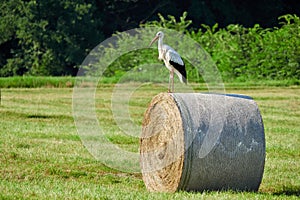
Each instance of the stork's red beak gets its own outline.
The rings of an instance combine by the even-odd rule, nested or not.
[[[155,36],[152,40],[149,45],[149,47],[156,41],[158,40],[159,36]]]

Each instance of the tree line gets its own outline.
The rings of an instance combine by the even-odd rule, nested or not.
[[[241,34],[256,24],[260,24],[258,31],[260,35],[266,30],[275,27],[281,28],[277,18],[287,13],[296,13],[300,11],[300,5],[294,0],[280,0],[254,1],[246,0],[241,2],[236,0],[188,0],[184,1],[178,0],[173,1],[167,0],[114,0],[110,1],[98,0],[17,0],[2,0],[0,7],[0,76],[29,75],[50,75],[54,76],[69,75],[76,75],[79,66],[91,49],[116,31],[124,31],[151,22],[161,25],[161,16],[174,16],[177,20],[186,10],[188,14],[187,18],[193,21],[185,28],[188,34],[198,34],[197,37],[208,37],[208,34],[200,34],[206,24],[205,33],[211,31],[215,33],[219,30],[226,30],[229,35],[235,35],[234,31],[228,29],[229,24],[237,24],[231,27],[237,26]],[[223,69],[231,61],[225,61],[213,56]],[[251,59],[244,46],[243,52],[239,58]],[[235,73],[243,73],[243,69],[239,69],[239,62],[234,67]],[[209,37],[210,43],[222,42]],[[298,59],[290,65],[297,66]],[[248,33],[243,37],[250,37]],[[208,50],[212,51],[211,45]],[[293,19],[290,24],[294,23]]]

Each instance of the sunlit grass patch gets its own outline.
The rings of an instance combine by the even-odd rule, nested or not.
[[[235,86],[226,88],[226,93],[235,93],[249,95],[256,101],[260,110],[264,121],[266,142],[266,159],[264,175],[260,188],[258,192],[209,191],[201,192],[190,192],[180,191],[173,194],[165,193],[149,193],[146,189],[139,173],[125,173],[108,167],[95,159],[84,146],[78,133],[74,122],[72,108],[72,88],[62,88],[2,89],[2,100],[0,108],[0,192],[0,198],[43,199],[64,199],[68,198],[75,199],[295,199],[299,198],[300,184],[299,172],[300,168],[300,128],[299,124],[300,118],[300,86],[286,87],[270,87],[240,88]],[[97,86],[95,105],[97,118],[107,140],[125,151],[139,152],[139,138],[126,133],[117,125],[112,111],[111,99],[114,89],[114,85],[101,85]],[[152,97],[161,92],[166,92],[165,88],[158,84],[146,84],[133,92],[130,99],[128,109],[133,124],[140,128],[144,111]],[[195,85],[197,91],[203,91],[204,86]]]

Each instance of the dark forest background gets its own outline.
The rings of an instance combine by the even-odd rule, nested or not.
[[[192,21],[187,28],[189,32],[197,32],[204,24],[211,28],[217,23],[217,29],[227,28],[230,24],[235,24],[247,29],[259,25],[259,35],[263,29],[273,31],[281,28],[278,17],[288,14],[295,17],[300,15],[300,3],[296,0],[245,0],[241,1],[235,0],[150,0],[59,0],[1,0],[0,9],[0,76],[31,75],[55,76],[70,75],[76,75],[79,66],[85,57],[94,47],[117,31],[125,31],[153,21],[159,21],[159,13],[166,18],[170,15],[178,19],[186,10],[187,14],[186,20]],[[299,23],[292,29],[297,38],[299,31]],[[297,57],[293,68],[298,68],[300,63]],[[294,24],[288,17],[285,24]]]

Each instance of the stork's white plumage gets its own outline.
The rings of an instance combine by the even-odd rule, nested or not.
[[[159,31],[153,39],[150,44],[150,46],[156,41],[158,40],[158,49],[159,55],[158,60],[163,60],[165,65],[168,69],[170,71],[169,88],[168,92],[174,92],[174,72],[179,78],[181,82],[186,84],[187,83],[187,79],[186,74],[185,65],[182,59],[178,53],[172,48],[169,46],[165,44],[163,44],[163,40],[164,36],[163,32]]]

